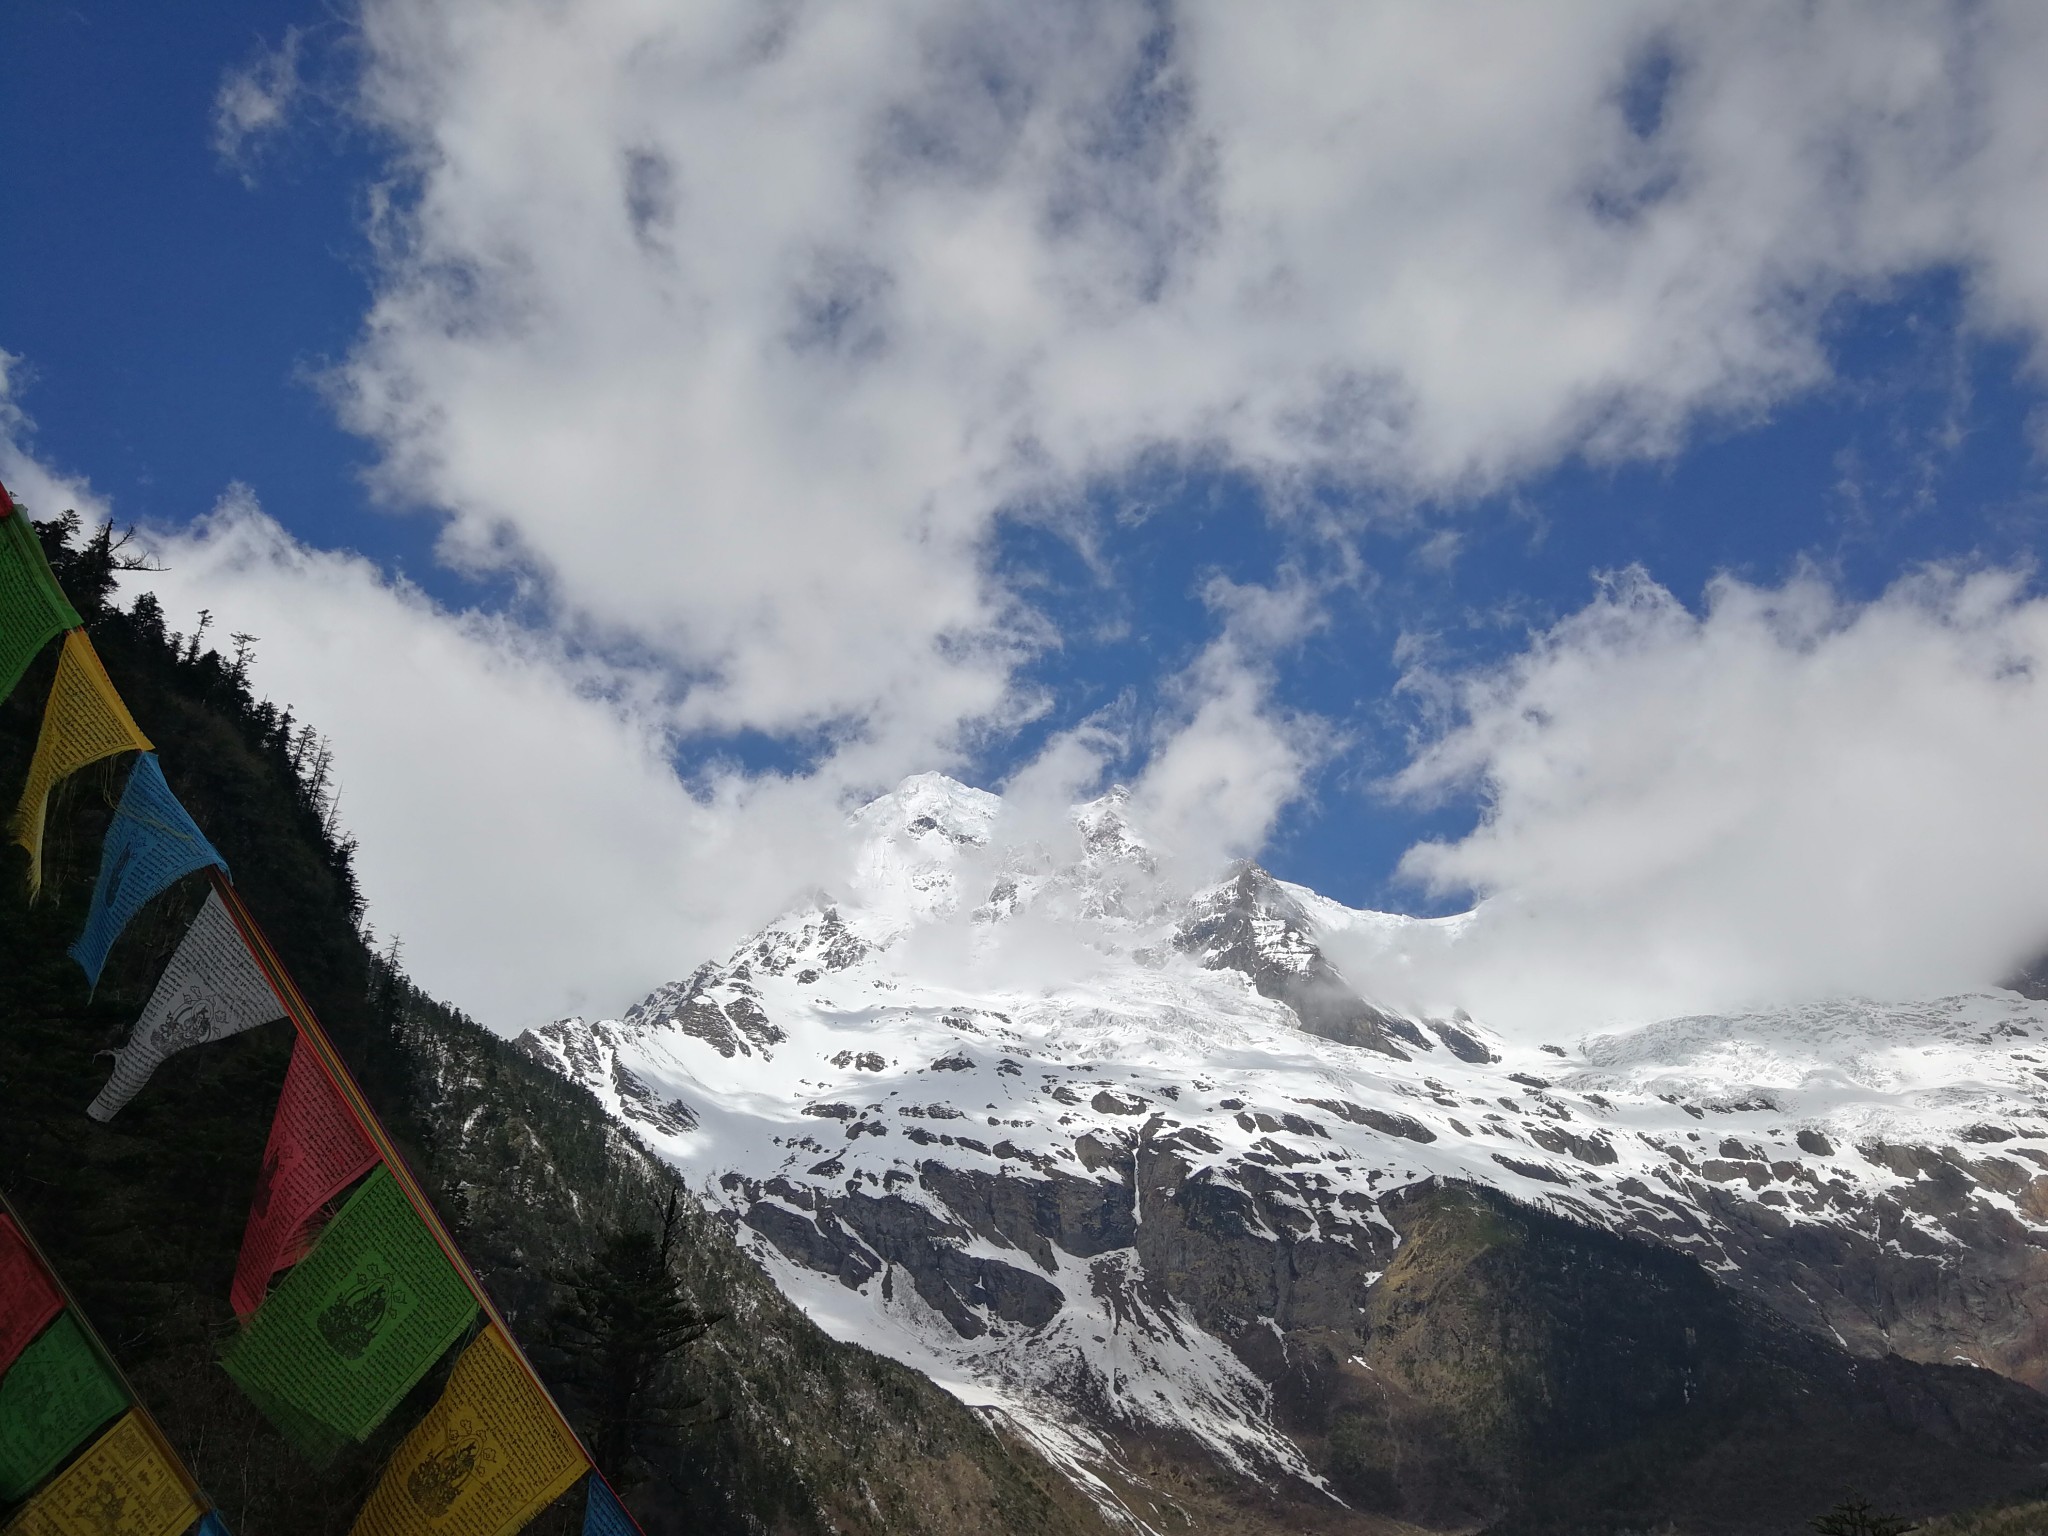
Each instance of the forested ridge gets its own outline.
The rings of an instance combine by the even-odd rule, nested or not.
[[[913,1371],[822,1336],[731,1243],[724,1227],[686,1197],[678,1203],[658,1276],[648,1271],[648,1240],[660,1231],[672,1186],[661,1165],[576,1088],[407,980],[395,951],[376,953],[334,799],[332,755],[314,728],[250,689],[251,637],[171,633],[150,593],[117,602],[119,544],[104,531],[84,539],[69,515],[37,524],[53,567],[176,793],[231,866],[235,882],[514,1329],[650,1534],[689,1531],[1099,1531],[1100,1519],[1051,1469]],[[132,1104],[104,1126],[83,1113],[206,889],[190,876],[129,926],[94,993],[65,951],[82,924],[126,758],[75,774],[52,797],[41,899],[28,902],[23,850],[0,852],[0,1180],[175,1445],[240,1536],[344,1533],[392,1447],[438,1393],[449,1362],[430,1374],[370,1442],[315,1470],[256,1411],[217,1365],[218,1346],[236,1330],[228,1290],[292,1036],[283,1022],[171,1057]],[[654,1368],[628,1428],[617,1422],[586,1327],[609,1284],[665,1291],[672,1276],[676,1349]],[[56,659],[51,645],[0,708],[0,799],[11,807],[26,774]],[[575,1530],[581,1506],[570,1499],[529,1529]]]

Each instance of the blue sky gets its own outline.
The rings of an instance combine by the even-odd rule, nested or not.
[[[2018,573],[2005,603],[2030,603],[2043,512],[2036,231],[1984,212],[2022,201],[2041,111],[2004,77],[2034,38],[1989,38],[1967,8],[1741,29],[1658,7],[1559,8],[1549,33],[1474,64],[1513,76],[1484,103],[1455,88],[1407,96],[1446,56],[1395,15],[1365,6],[1335,41],[1308,12],[1236,59],[1223,11],[1066,6],[1027,36],[998,14],[890,7],[762,44],[725,10],[637,35],[626,8],[580,0],[569,32],[521,5],[488,24],[435,3],[180,8],[82,1],[0,14],[10,127],[0,166],[0,325],[14,460],[164,537],[189,604],[259,614],[267,686],[324,718],[288,595],[253,593],[249,552],[176,540],[226,497],[285,551],[368,558],[318,568],[411,616],[613,705],[626,741],[657,740],[697,795],[650,813],[689,868],[706,806],[807,827],[783,798],[810,784],[819,807],[926,765],[995,787],[1092,723],[1094,782],[1142,781],[1175,742],[1265,765],[1205,792],[1256,809],[1201,854],[1245,853],[1347,902],[1447,912],[1502,886],[1482,861],[1433,892],[1395,869],[1418,840],[1459,841],[1518,791],[1503,758],[1390,795],[1386,782],[1463,722],[1458,687],[1539,654],[1537,638],[1597,603],[1602,575],[1637,566],[1703,622],[1717,576],[1771,590],[1809,574],[1853,617],[1929,562]],[[433,818],[361,765],[397,752],[329,703],[345,774],[378,781],[343,810],[371,846]],[[1941,78],[1806,69],[1778,119],[1755,123],[1732,82],[1892,49],[1944,51]],[[450,989],[486,987],[473,935],[436,947],[397,890],[413,873],[372,862],[372,896]],[[588,982],[629,991],[741,918],[698,905]],[[1364,101],[1409,136],[1399,154],[1338,142]],[[1284,624],[1238,618],[1218,579],[1287,607]],[[625,187],[617,234],[585,233],[621,195],[598,187],[616,162]],[[793,340],[769,311],[792,295],[816,333]],[[1289,276],[1284,300],[1247,301],[1264,264]],[[839,149],[850,124],[884,124],[862,155]],[[1161,798],[1161,817],[1203,826],[1210,812]],[[1306,64],[1373,55],[1387,72]]]
[[[1377,786],[1402,764],[1416,720],[1395,692],[1402,670],[1393,652],[1404,630],[1437,634],[1448,657],[1464,664],[1495,662],[1590,599],[1600,574],[1636,564],[1695,608],[1717,574],[1773,585],[1806,566],[1824,570],[1843,593],[1870,599],[1923,562],[2033,564],[2048,514],[2048,483],[2029,434],[2029,416],[2042,399],[2014,347],[1960,335],[1955,278],[1934,273],[1880,302],[1844,303],[1829,329],[1837,376],[1828,387],[1774,409],[1765,420],[1709,425],[1685,452],[1657,463],[1594,467],[1572,463],[1460,511],[1458,558],[1438,568],[1419,553],[1438,528],[1393,530],[1360,543],[1377,585],[1335,606],[1332,623],[1282,663],[1285,695],[1354,724],[1357,747],[1329,765],[1313,797],[1289,809],[1264,857],[1277,872],[1354,904],[1420,911],[1460,910],[1469,893],[1430,894],[1393,875],[1401,853],[1419,837],[1457,835],[1479,812],[1470,795],[1438,809],[1390,799]],[[1184,524],[1152,518],[1112,538],[1109,556],[1122,581],[1112,589],[1089,581],[1066,544],[1022,537],[1063,580],[1058,605],[1070,635],[1107,610],[1134,629],[1121,642],[1059,653],[1045,674],[1067,704],[1059,722],[1161,669],[1148,650],[1184,655],[1201,645],[1205,626],[1197,591],[1213,569],[1245,582],[1265,580],[1291,552],[1257,512],[1254,493],[1223,480],[1176,491],[1211,504],[1192,539]]]

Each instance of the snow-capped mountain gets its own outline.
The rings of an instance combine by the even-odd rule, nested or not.
[[[1165,1437],[1249,1478],[1329,1489],[1335,1442],[1303,1436],[1291,1398],[1374,1367],[1366,1355],[1308,1347],[1351,1330],[1403,1244],[1416,1191],[1470,1184],[1683,1254],[1790,1322],[1864,1357],[1971,1363],[2038,1386],[2048,1379],[2048,1006],[2005,990],[1905,1002],[1840,1001],[1733,1016],[1666,1019],[1574,1038],[1520,1039],[1467,1016],[1414,1017],[1381,1004],[1324,953],[1331,934],[1373,932],[1393,947],[1419,920],[1349,909],[1248,866],[1214,889],[1173,896],[1114,794],[1038,840],[1013,836],[999,798],[927,774],[857,813],[864,844],[852,890],[800,908],[612,1021],[559,1020],[523,1037],[528,1050],[591,1090],[724,1208],[765,1267],[830,1331],[919,1367],[968,1401],[1002,1410],[1110,1505],[1131,1511],[1132,1438]]]

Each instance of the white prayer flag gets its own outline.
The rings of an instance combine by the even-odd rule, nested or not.
[[[137,1093],[160,1063],[176,1051],[235,1034],[283,1016],[284,1011],[216,892],[211,892],[158,982],[126,1045],[116,1055],[113,1076],[86,1111],[94,1120],[107,1121]]]

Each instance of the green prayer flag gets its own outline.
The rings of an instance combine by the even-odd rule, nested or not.
[[[18,511],[0,517],[0,701],[10,694],[36,653],[55,635],[80,626],[82,621],[64,595],[49,567],[29,517]]]
[[[65,1458],[128,1404],[127,1396],[69,1312],[64,1312],[28,1346],[0,1380],[0,1503],[19,1501],[41,1484]]]
[[[335,1215],[312,1250],[263,1301],[243,1334],[224,1351],[224,1366],[274,1422],[310,1456],[322,1461],[346,1439],[363,1440],[469,1327],[478,1309],[473,1296],[387,1169],[380,1166]]]

